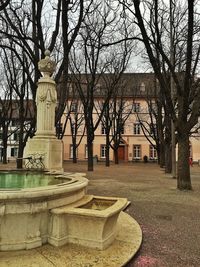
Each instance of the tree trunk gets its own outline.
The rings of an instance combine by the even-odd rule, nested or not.
[[[161,141],[160,146],[160,162],[159,163],[161,168],[164,168],[165,164],[165,150],[164,145]]]
[[[157,146],[157,155],[158,161],[158,165],[160,165],[160,146],[161,145]]]
[[[162,120],[163,120],[162,108],[163,110],[163,103],[162,105],[161,101],[157,101],[157,106],[158,112],[157,116],[158,116],[157,120],[158,130],[158,135],[159,139],[156,143],[158,149],[159,147],[159,161],[158,163],[162,169],[165,165],[165,154],[164,149],[165,151],[164,142],[163,124]],[[159,95],[159,99],[162,99],[163,97],[160,91]]]
[[[109,135],[106,135],[106,165],[105,163],[106,167],[109,167],[110,165],[110,160],[109,153],[110,149],[109,140]]]
[[[77,150],[76,143],[76,139],[73,135],[72,142],[72,161],[73,163],[77,163],[77,154],[76,151],[77,153],[76,148]]]
[[[3,145],[3,162],[1,163],[6,164],[7,164],[7,142],[6,145]]]
[[[19,158],[21,159],[17,159],[17,169],[22,169],[23,167],[23,159],[22,161],[24,148],[22,145],[22,144],[19,143],[18,158]]]
[[[165,121],[166,125],[165,134],[165,143],[164,141],[165,147],[165,173],[172,173],[172,154],[171,137],[171,121],[170,117],[166,115]]]
[[[20,113],[20,119],[21,117],[20,126],[19,139],[18,154],[18,158],[19,158],[21,159],[17,159],[17,169],[22,169],[23,167],[23,162],[22,157],[23,159],[24,146],[23,137],[24,135],[23,130],[24,123],[23,116],[23,111],[24,113],[23,109],[22,104],[23,106],[23,101],[20,108],[20,110],[22,106],[22,111]]]
[[[181,190],[190,190],[192,189],[190,173],[189,158],[189,135],[188,133],[184,133],[184,131],[181,131],[181,134],[179,134],[178,139],[178,167],[177,184],[177,188]]]
[[[94,170],[93,163],[93,143],[89,138],[87,142],[88,152],[88,171],[92,171]]]
[[[77,163],[76,149],[76,143],[73,143],[73,163]]]
[[[165,173],[171,173],[172,171],[172,166],[171,153],[172,155],[171,145],[168,143],[166,143],[165,146]]]
[[[118,151],[118,149],[115,149],[114,152],[114,156],[115,164],[119,164]]]
[[[8,136],[7,138],[8,134],[8,129],[6,125],[3,130],[2,143],[3,141],[3,164],[7,164],[7,140]]]

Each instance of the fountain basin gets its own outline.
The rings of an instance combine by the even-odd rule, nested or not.
[[[94,196],[90,195],[86,195],[81,201],[68,206],[52,209],[51,212],[52,216],[51,217],[48,242],[55,246],[61,246],[67,243],[72,243],[82,245],[88,247],[96,248],[102,250],[106,248],[114,241],[116,234],[116,226],[118,217],[121,211],[125,208],[127,204],[127,198],[106,197]]]
[[[54,175],[56,179],[61,179],[63,182],[55,184],[30,188],[0,188],[0,250],[7,250],[30,249],[40,246],[48,242],[48,229],[50,214],[50,210],[61,206],[76,202],[84,197],[88,181],[84,176],[86,174],[76,173],[50,173],[49,171],[48,175]]]

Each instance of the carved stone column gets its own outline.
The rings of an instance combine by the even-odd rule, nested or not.
[[[49,54],[50,56],[49,51],[46,51],[45,54],[46,55],[45,59],[42,59],[38,64],[39,69],[43,75],[44,76],[40,78],[38,82],[38,87],[36,95],[37,115],[37,127],[36,136],[51,136],[51,135],[55,136],[55,112],[57,97],[55,85],[55,83],[51,77],[50,77],[55,69],[55,62],[51,60],[50,59]]]
[[[47,49],[45,52],[45,58],[39,61],[38,67],[44,77],[39,78],[38,85],[36,96],[37,114],[36,133],[33,138],[28,140],[25,150],[25,157],[38,154],[43,156],[44,160],[45,169],[50,170],[62,170],[63,160],[63,146],[62,141],[57,139],[55,133],[55,110],[57,102],[57,98],[56,87],[55,81],[51,77],[52,73],[55,71],[56,63],[50,59],[50,53]]]

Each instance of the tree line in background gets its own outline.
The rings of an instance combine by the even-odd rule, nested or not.
[[[100,122],[104,124],[107,133],[106,142],[107,167],[109,163],[108,152],[111,146],[116,151],[126,117],[122,118],[124,105],[122,88],[120,84],[121,76],[126,70],[130,61],[137,53],[141,54],[155,74],[155,89],[158,85],[160,90],[155,90],[156,113],[152,106],[151,99],[147,99],[149,107],[151,120],[156,122],[156,128],[149,135],[158,152],[160,166],[166,166],[167,173],[171,171],[170,149],[171,139],[171,120],[175,129],[178,148],[177,186],[180,189],[192,189],[189,165],[189,136],[198,122],[200,107],[200,91],[198,74],[200,49],[199,40],[199,16],[198,7],[199,1],[190,0],[184,1],[164,1],[160,0],[150,1],[131,0],[101,1],[86,0],[68,1],[64,0],[52,1],[48,0],[44,1],[37,0],[11,1],[0,1],[0,28],[1,88],[1,128],[6,129],[4,117],[11,118],[4,113],[9,109],[9,116],[12,113],[8,107],[13,99],[18,101],[20,116],[19,158],[23,157],[23,150],[28,136],[33,134],[35,127],[35,120],[32,121],[24,138],[24,127],[26,120],[26,107],[23,102],[35,98],[37,86],[37,81],[41,75],[38,69],[37,63],[44,55],[45,49],[49,49],[57,62],[57,69],[54,78],[58,86],[59,102],[56,113],[56,124],[59,125],[62,116],[66,108],[71,83],[73,81],[74,99],[80,99],[83,109],[83,117],[79,121],[80,116],[71,115],[70,107],[67,107],[68,113],[66,123],[71,123],[72,131],[76,133],[76,127],[82,123],[83,118],[85,123],[84,130],[87,134],[88,158],[88,170],[93,170],[93,152],[92,145],[95,137],[94,133]],[[94,122],[93,118],[94,104],[94,93],[98,85],[98,80],[109,73],[113,75],[113,79],[104,82],[105,90],[104,100],[98,112],[98,120]],[[145,132],[146,122],[138,114],[138,118]],[[80,143],[76,139],[76,134],[72,134],[74,148]],[[113,119],[108,111],[109,107],[113,109],[112,116],[119,119]],[[62,138],[63,134],[59,131],[58,138]],[[22,162],[18,162],[18,167],[22,167]],[[84,73],[84,82],[80,77]],[[111,130],[113,137],[110,141]],[[115,120],[117,125],[111,124]]]

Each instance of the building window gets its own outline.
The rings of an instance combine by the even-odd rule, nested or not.
[[[71,105],[71,110],[72,112],[76,112],[77,110],[77,103],[76,102],[72,102]]]
[[[106,129],[102,123],[101,128],[101,134],[106,134]]]
[[[101,85],[100,84],[96,84],[95,88],[97,93],[101,93]]]
[[[124,126],[125,125],[121,126],[121,134],[124,134]]]
[[[85,157],[87,160],[88,156],[88,147],[89,146],[85,145]]]
[[[70,157],[72,160],[73,156],[73,145],[71,143],[70,148]],[[76,147],[76,159],[78,154],[78,149]]]
[[[106,145],[101,145],[100,157],[103,158],[107,157],[106,156]]]
[[[145,92],[145,83],[143,81],[140,86],[140,92],[143,93]]]
[[[150,134],[156,134],[157,132],[157,125],[152,123],[150,125]]]
[[[0,147],[0,161],[2,161],[3,153],[3,149],[4,148]]]
[[[136,112],[140,112],[140,103],[133,103],[133,112],[138,113]]]
[[[136,159],[141,159],[141,145],[134,145],[133,148],[133,158]]]
[[[56,131],[57,135],[60,135],[58,136],[62,135],[63,128],[62,130],[63,124],[59,122],[56,126]]]
[[[72,123],[71,126],[71,134],[74,136],[76,133],[76,129],[75,125],[76,127],[75,123]]]
[[[14,147],[12,147],[11,150],[11,156],[13,157],[17,157],[18,155],[18,148]]]
[[[140,123],[134,123],[133,131],[134,135],[139,135],[141,131]]]
[[[150,145],[149,150],[149,158],[152,159],[157,159],[157,151],[153,145]]]
[[[18,141],[19,141],[19,133],[14,133],[13,140]]]
[[[11,126],[18,126],[19,125],[19,121],[17,120],[12,120],[11,122]]]
[[[156,113],[157,113],[157,108],[158,110],[157,104],[154,102],[152,102],[151,104],[150,102],[149,109],[150,114],[151,112]]]

